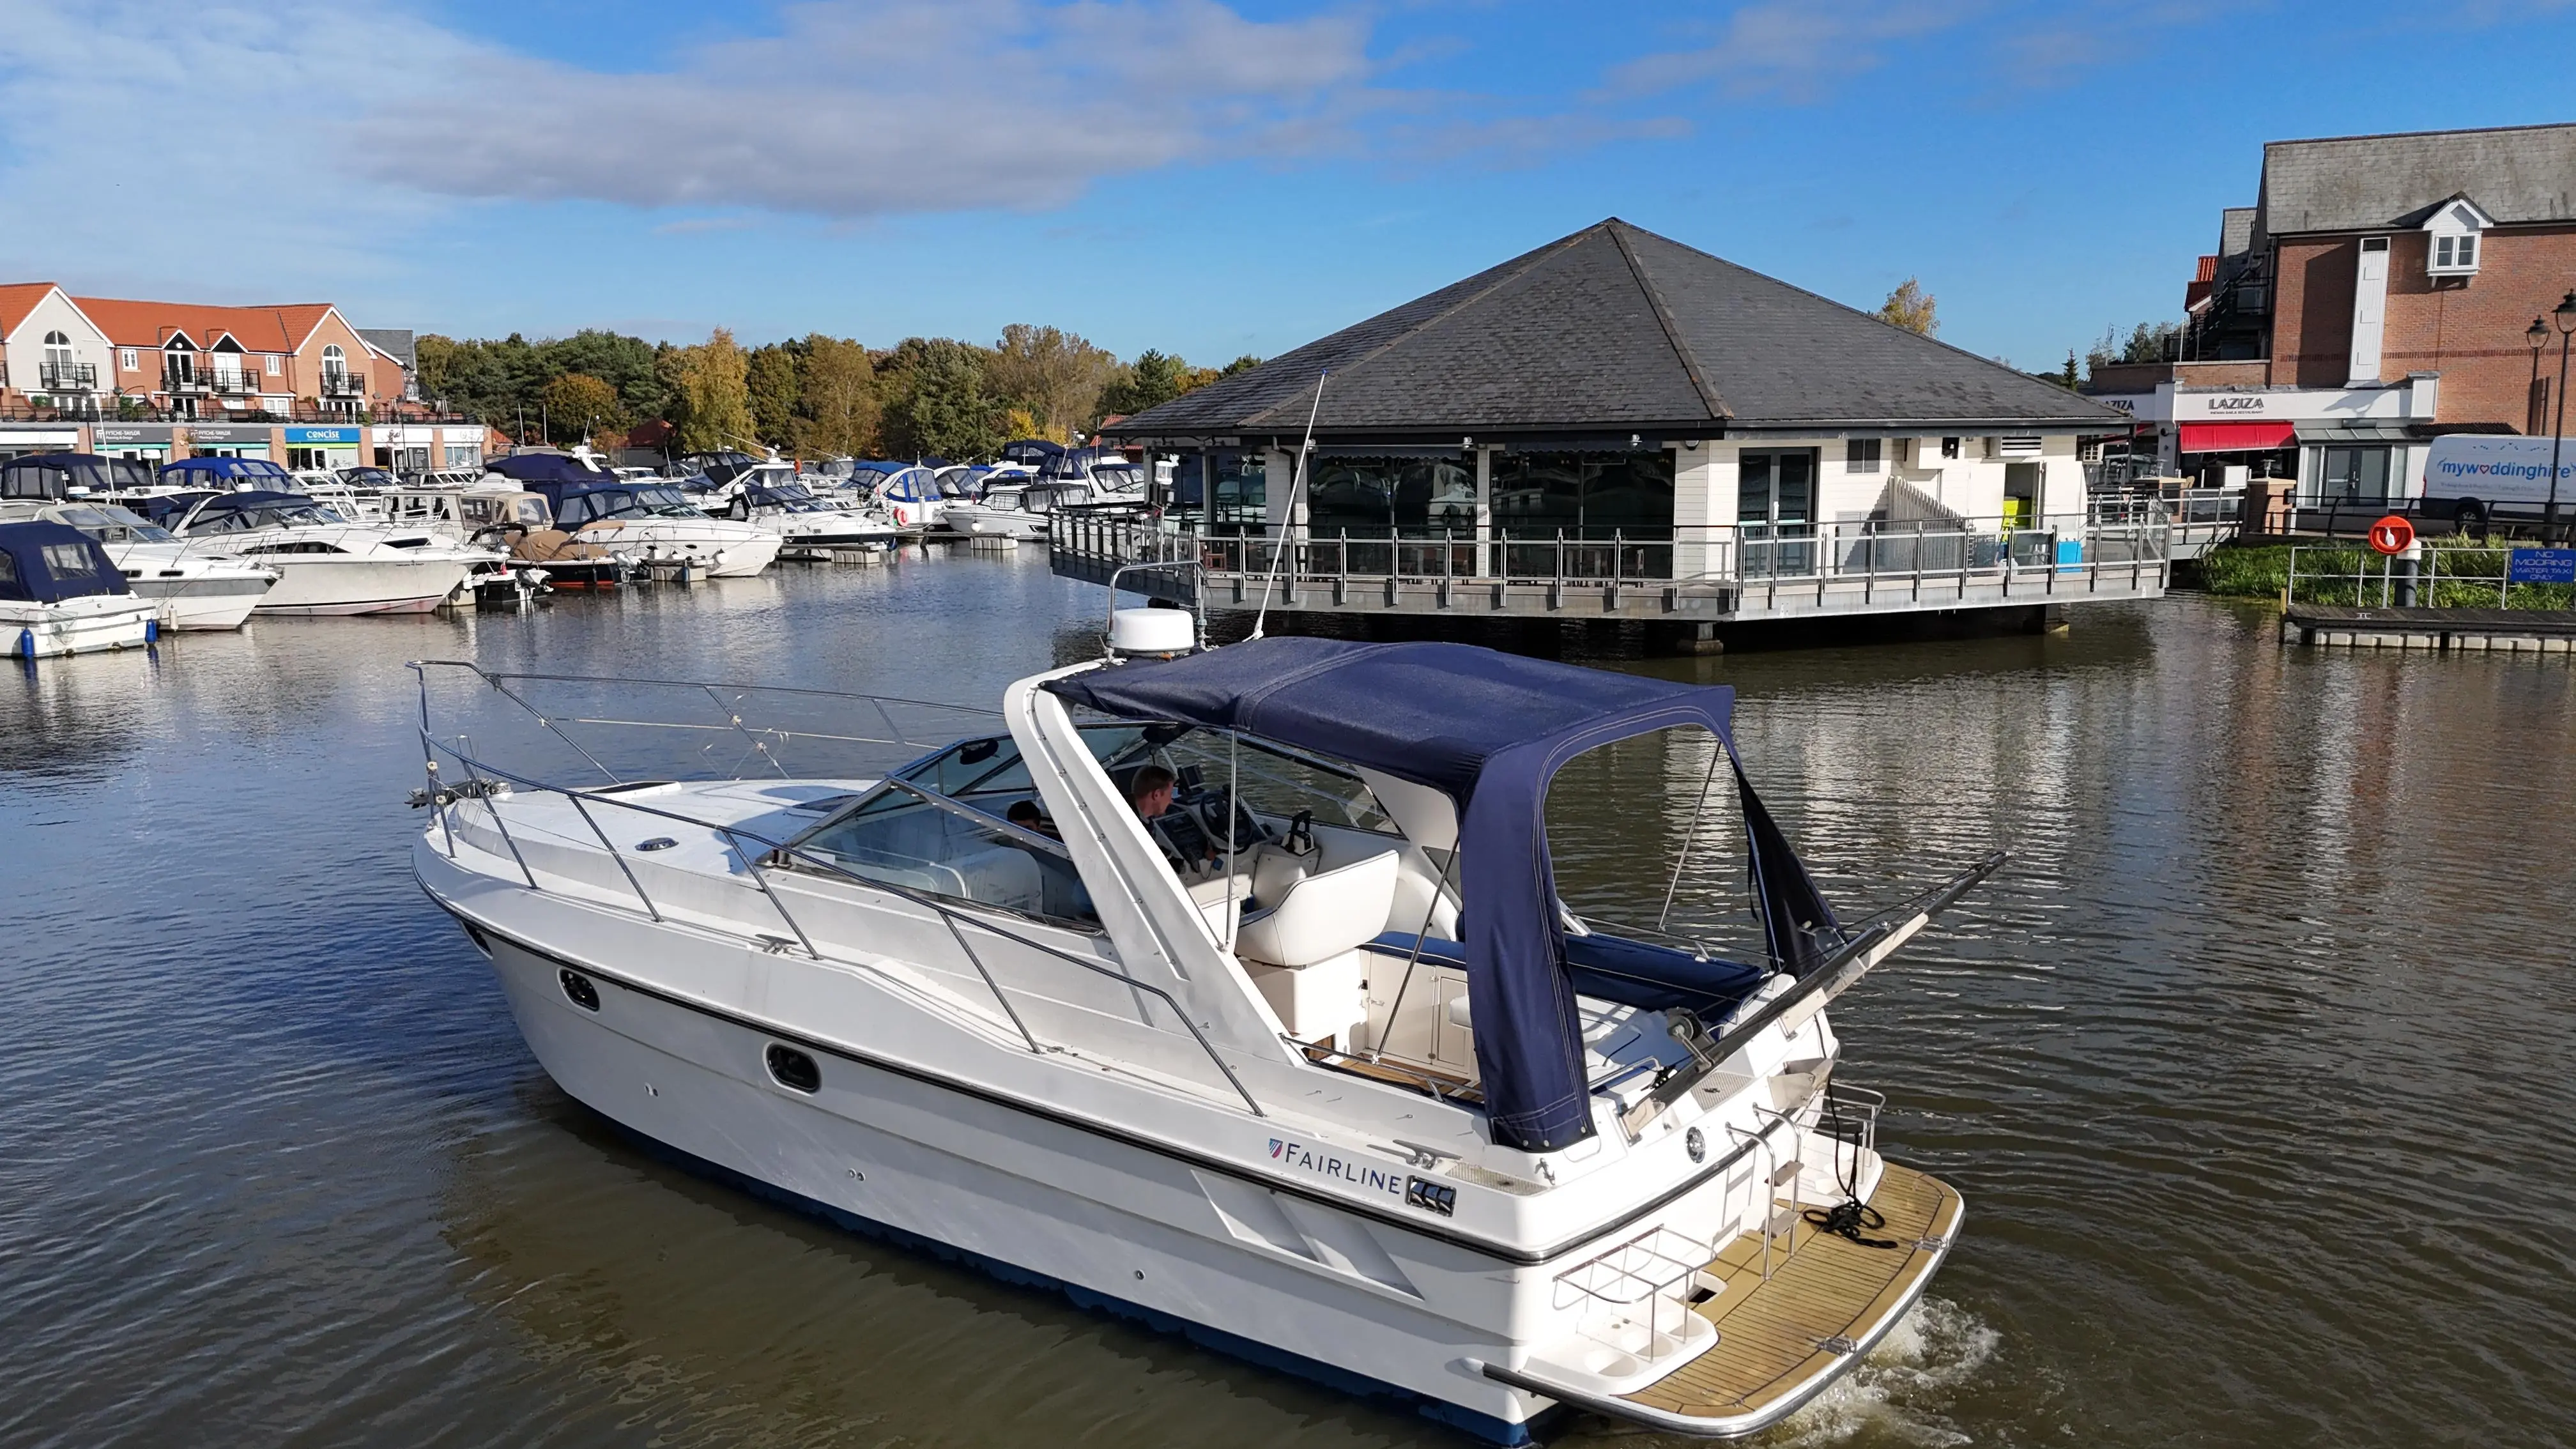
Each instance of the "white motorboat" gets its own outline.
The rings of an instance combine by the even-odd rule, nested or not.
[[[144,646],[158,636],[154,603],[136,596],[96,542],[72,527],[47,521],[0,522],[0,655],[30,659]]]
[[[193,555],[251,562],[277,571],[279,579],[254,608],[260,614],[333,615],[427,612],[460,597],[475,576],[507,570],[508,558],[497,551],[461,547],[428,528],[350,523],[299,494],[247,490],[203,496],[181,513],[172,529]]]
[[[891,545],[899,541],[903,531],[888,519],[816,495],[786,462],[756,464],[738,474],[714,495],[723,501],[715,505],[725,517],[773,529],[782,536],[782,550],[801,552]]]
[[[790,758],[864,735],[911,754],[925,734],[920,705],[789,691],[818,724],[765,720],[758,690],[704,685],[713,718],[641,733],[678,753],[737,739],[763,778],[680,782],[667,758],[614,766],[608,719],[651,720],[643,706],[549,703],[546,692],[604,685],[422,665],[423,708],[524,709],[519,726],[587,778],[499,763],[503,726],[478,718],[466,743],[424,724],[431,817],[412,854],[419,881],[489,958],[529,1048],[563,1090],[625,1128],[780,1196],[1343,1387],[1389,1394],[1501,1443],[1525,1440],[1537,1415],[1567,1405],[1673,1433],[1731,1437],[1778,1422],[1851,1367],[1904,1316],[1956,1239],[1960,1195],[1875,1150],[1876,1095],[1844,1084],[1824,1007],[1994,866],[1994,859],[1856,929],[1839,924],[1735,761],[1730,692],[1510,657],[1462,645],[1271,638],[1198,653],[1186,613],[1135,609],[1115,616],[1113,639],[1164,660],[1076,665],[1012,684],[1000,712],[879,778],[857,768],[788,780]],[[1550,778],[1576,753],[1666,730],[1710,783],[1730,763],[1758,932],[1740,964],[1692,941],[1576,915],[1556,896],[1542,822]]]
[[[241,627],[280,579],[279,570],[243,560],[194,554],[186,543],[121,506],[104,503],[70,503],[47,506],[37,516],[76,528],[99,543],[135,595],[154,604],[158,622],[163,630],[231,630]]]
[[[585,454],[523,453],[492,461],[490,470],[547,499],[557,528],[606,543],[609,530],[614,530],[613,548],[647,563],[680,561],[715,578],[755,576],[775,559],[784,542],[779,531],[760,524],[708,517],[675,482],[626,482]]]
[[[933,470],[915,465],[879,465],[879,471],[863,470],[855,477],[867,489],[867,501],[902,529],[915,532],[940,527],[949,498],[943,491]]]
[[[49,454],[20,457],[0,466],[0,521],[42,520],[75,527],[99,543],[137,597],[153,602],[160,629],[225,629],[238,628],[278,578],[275,571],[251,564],[194,555],[168,532],[109,500],[115,490],[114,460],[91,455]]]
[[[946,526],[971,535],[1028,539],[1046,538],[1049,515],[1060,506],[1085,503],[1092,499],[1088,484],[1067,482],[1043,483],[1001,483],[989,488],[974,502],[951,502],[944,511]]]

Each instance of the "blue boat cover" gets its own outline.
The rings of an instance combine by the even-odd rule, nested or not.
[[[0,599],[44,603],[82,597],[131,593],[124,577],[97,542],[73,527],[51,522],[32,521],[0,525]]]
[[[263,483],[288,483],[292,476],[280,465],[265,459],[222,457],[193,457],[165,465],[159,470],[162,480],[175,486],[208,486],[211,480],[225,480],[226,485],[235,480],[250,480]]]
[[[1730,729],[1732,691],[1601,671],[1449,643],[1364,643],[1302,638],[1262,638],[1166,662],[1102,668],[1049,683],[1057,696],[1119,718],[1186,722],[1278,741],[1444,791],[1459,807],[1462,932],[1479,1070],[1496,1141],[1528,1151],[1551,1151],[1592,1135],[1576,991],[1650,1007],[1741,997],[1761,973],[1629,942],[1623,952],[1595,938],[1570,961],[1548,852],[1544,815],[1548,785],[1562,765],[1591,749],[1653,730],[1696,726],[1715,734],[1734,763],[1751,845],[1756,903],[1776,967],[1802,972],[1842,933],[1742,771]]]
[[[523,453],[492,460],[485,465],[488,470],[524,483],[557,482],[611,483],[618,481],[613,474],[567,454],[551,453]]]

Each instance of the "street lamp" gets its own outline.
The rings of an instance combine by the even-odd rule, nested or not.
[[[2544,317],[2536,315],[2530,327],[2524,335],[2532,354],[2532,365],[2530,382],[2527,392],[2527,432],[2534,435],[2546,421],[2547,401],[2538,389],[2539,377],[2538,370],[2541,354],[2551,330],[2550,325]]]
[[[2570,289],[2552,315],[2561,338],[2561,370],[2555,407],[2551,472],[2542,532],[2544,542],[2557,542],[2560,455],[2564,438],[2565,402],[2571,336],[2576,336],[2576,289]]]

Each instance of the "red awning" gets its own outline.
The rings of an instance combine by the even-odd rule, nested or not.
[[[2188,423],[2180,426],[2180,451],[2185,453],[2227,451],[2265,451],[2289,446],[2295,440],[2296,426],[2293,421],[2230,421],[2210,423]]]

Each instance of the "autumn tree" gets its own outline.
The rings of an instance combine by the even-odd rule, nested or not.
[[[1099,415],[1132,415],[1177,397],[1191,389],[1193,369],[1180,357],[1149,348],[1123,367],[1103,391],[1098,401]]]
[[[750,352],[747,365],[747,391],[757,439],[774,447],[793,445],[797,411],[801,392],[801,341],[763,346]]]
[[[801,453],[865,456],[876,449],[880,412],[879,393],[867,349],[855,341],[833,338],[817,333],[806,338],[795,443]]]
[[[748,388],[748,359],[728,329],[717,328],[706,343],[672,350],[666,369],[672,380],[674,441],[679,451],[710,451],[741,446],[755,431]]]
[[[1055,328],[1016,323],[1006,327],[990,356],[986,378],[995,396],[1026,411],[1036,425],[1031,430],[1057,441],[1069,441],[1071,430],[1088,424],[1100,394],[1117,367],[1115,356],[1080,337]]]
[[[1923,288],[1917,278],[1910,276],[1889,293],[1877,314],[1880,319],[1894,326],[1928,337],[1937,334],[1939,324],[1937,316],[1937,299]]]
[[[629,421],[617,391],[604,380],[584,373],[566,372],[548,381],[539,391],[539,398],[548,427],[548,441],[589,439],[598,434],[622,433]]]
[[[958,461],[979,461],[994,456],[1003,440],[999,435],[1000,412],[988,391],[980,350],[951,339],[910,339],[896,350],[911,360],[885,406],[882,425],[889,450],[897,456],[918,457],[936,456]]]

